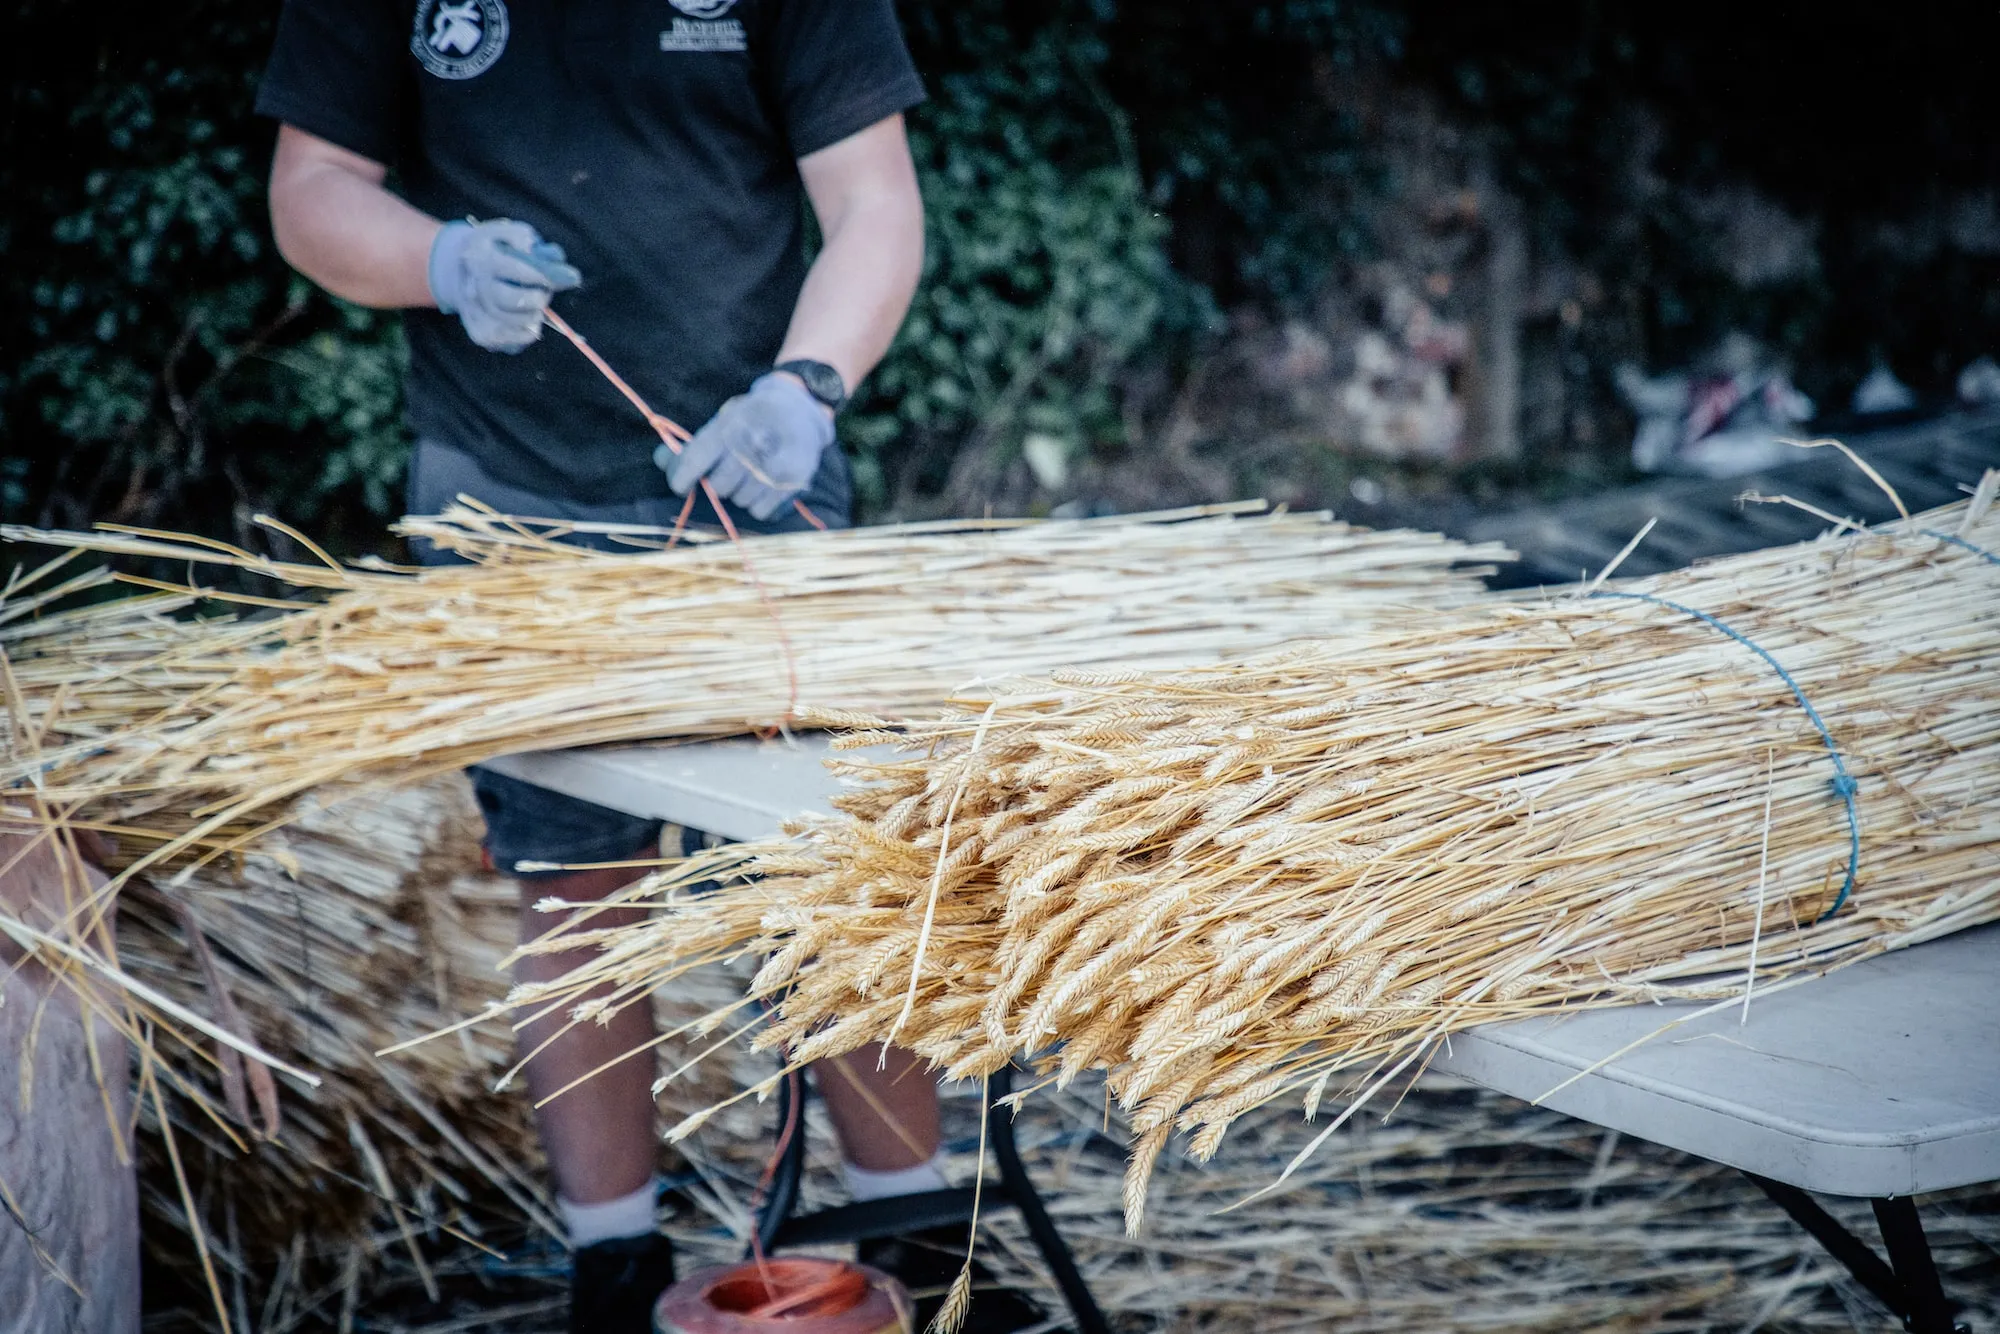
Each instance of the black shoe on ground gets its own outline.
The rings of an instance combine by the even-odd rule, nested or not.
[[[653,1309],[659,1297],[674,1281],[673,1249],[668,1238],[657,1233],[635,1237],[612,1239],[578,1249],[573,1256],[568,1334],[653,1334]]]
[[[969,1240],[968,1224],[929,1229],[893,1237],[861,1240],[857,1259],[900,1280],[915,1298],[915,1330],[921,1334],[938,1311],[963,1264]],[[1016,1290],[994,1287],[991,1273],[975,1260],[971,1304],[960,1334],[1007,1334],[1045,1324],[1049,1317]]]

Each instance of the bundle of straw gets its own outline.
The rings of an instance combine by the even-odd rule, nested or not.
[[[306,1203],[328,1239],[349,1240],[386,1202],[446,1221],[471,1180],[496,1187],[531,1220],[548,1216],[533,1176],[532,1131],[517,1098],[493,1098],[489,1084],[513,1060],[506,1025],[483,1025],[396,1062],[375,1057],[379,1049],[505,995],[508,980],[497,965],[514,948],[518,913],[513,884],[481,871],[477,856],[478,816],[462,781],[440,780],[392,793],[370,794],[332,812],[309,808],[247,857],[213,865],[168,888],[138,881],[122,897],[117,956],[125,974],[322,1080],[316,1089],[290,1080],[244,1090],[256,1071],[210,1043],[155,1040],[154,1055],[172,1063],[189,1098],[178,1105],[177,1127],[260,1188],[233,1192],[245,1236],[289,1243]],[[418,1209],[419,1195],[439,1205]]]
[[[1364,642],[1321,643],[1230,665],[1172,672],[1074,670],[1008,689],[905,731],[861,730],[841,744],[904,741],[907,758],[848,766],[864,783],[794,842],[725,851],[662,873],[636,893],[661,905],[647,923],[597,936],[604,954],[573,976],[525,998],[535,1005],[604,981],[629,1000],[715,958],[769,954],[750,991],[778,1013],[754,1040],[802,1062],[895,1040],[954,1077],[978,1077],[1025,1058],[1060,1084],[1100,1067],[1136,1133],[1126,1204],[1136,1228],[1152,1163],[1178,1130],[1205,1159],[1240,1115],[1291,1092],[1313,1113],[1336,1075],[1363,1101],[1453,1031],[1558,1005],[1613,1004],[1671,996],[1736,1000],[1851,960],[2000,917],[2000,574],[1991,475],[1976,501],[1887,528],[1726,559],[1617,590],[1587,589],[1536,604],[1471,606]],[[690,885],[737,872],[752,878],[725,894],[694,895]]]
[[[78,915],[95,921],[116,893],[132,888],[120,947],[50,935],[35,947],[116,985],[119,1025],[145,1047],[172,1185],[149,1196],[191,1236],[210,1288],[245,1273],[244,1253],[285,1238],[294,1271],[330,1246],[352,1257],[383,1210],[409,1248],[424,1228],[476,1226],[462,1203],[477,1191],[500,1195],[514,1214],[543,1222],[524,1108],[484,1092],[507,1045],[502,1031],[382,1062],[375,1051],[496,1004],[514,905],[487,879],[438,875],[422,793],[326,815],[327,806],[519,749],[742,731],[787,719],[801,703],[898,711],[933,704],[977,674],[1127,656],[1155,662],[1201,661],[1310,630],[1364,626],[1477,592],[1478,561],[1507,554],[1415,534],[1368,534],[1315,515],[1253,515],[1256,506],[1224,506],[1116,521],[937,525],[720,544],[626,529],[614,534],[648,553],[607,555],[558,543],[564,527],[465,510],[405,527],[472,562],[426,571],[281,564],[196,539],[149,533],[51,534],[7,528],[5,537],[68,546],[66,556],[0,590],[0,788],[0,825],[47,838],[85,829],[117,839],[122,870]],[[84,550],[187,563],[190,582],[96,603],[114,575],[64,570]],[[191,582],[202,563],[273,577],[319,600],[226,597]],[[246,616],[187,618],[216,597],[252,604]],[[180,874],[155,886],[142,873],[178,857]],[[295,1212],[309,1201],[316,1216],[310,1241]]]
[[[516,1058],[505,1022],[462,1026],[451,1039],[387,1058],[376,1053],[503,1001],[509,984],[501,963],[516,946],[518,887],[479,866],[479,818],[467,784],[457,776],[363,797],[331,810],[311,804],[246,857],[212,865],[169,887],[138,881],[121,897],[116,959],[127,977],[319,1078],[316,1088],[281,1076],[259,1084],[257,1064],[166,1022],[154,1030],[145,1056],[183,1096],[163,1101],[168,1125],[149,1107],[144,1204],[160,1225],[146,1229],[154,1254],[201,1286],[199,1251],[207,1251],[230,1309],[277,1311],[281,1298],[318,1307],[328,1325],[385,1263],[428,1277],[429,1256],[452,1249],[451,1234],[509,1250],[534,1231],[559,1243],[528,1098],[493,1086]],[[707,975],[655,1001],[664,1023],[676,1024],[728,998],[730,980]],[[734,1082],[720,1065],[670,1093],[662,1110],[669,1120],[715,1100]],[[168,1134],[190,1186],[182,1193],[165,1149]],[[237,1317],[236,1328],[281,1325],[274,1315],[253,1323]]]
[[[475,564],[413,571],[279,564],[198,539],[131,533],[65,534],[6,528],[5,537],[93,551],[236,567],[331,595],[319,603],[253,599],[284,613],[262,619],[176,620],[204,590],[153,583],[156,593],[59,613],[48,608],[111,580],[103,571],[57,582],[61,562],[11,586],[0,606],[0,649],[10,662],[0,787],[31,781],[70,822],[211,853],[246,842],[294,796],[343,781],[403,782],[518,750],[747,731],[782,723],[809,707],[898,713],[935,704],[972,678],[1107,660],[1186,665],[1296,637],[1361,629],[1412,607],[1462,601],[1477,589],[1475,562],[1507,554],[1421,534],[1358,531],[1321,515],[1248,513],[1259,505],[1230,505],[1131,518],[1053,523],[959,523],[679,545],[643,554],[604,554],[554,542],[562,526],[510,520],[469,509],[406,524],[405,532],[473,557]],[[667,535],[620,529],[626,541],[659,545]]]

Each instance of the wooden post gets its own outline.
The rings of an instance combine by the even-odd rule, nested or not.
[[[91,1020],[74,990],[38,963],[25,961],[11,938],[0,939],[0,1154],[0,1334],[34,1334],[55,1329],[83,1334],[136,1334],[139,1328],[139,1258],[136,1179],[130,1137],[130,1061],[126,1044],[106,1023]],[[0,831],[0,911],[45,930],[57,925],[65,903],[104,877],[35,836]]]

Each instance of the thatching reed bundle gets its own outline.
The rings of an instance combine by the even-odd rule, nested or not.
[[[323,1079],[318,1089],[281,1081],[262,1099],[229,1090],[240,1066],[206,1043],[198,1051],[156,1044],[223,1118],[236,1143],[191,1099],[176,1127],[210,1149],[222,1175],[257,1187],[230,1191],[243,1236],[286,1243],[307,1222],[329,1241],[352,1240],[389,1199],[418,1215],[451,1222],[450,1205],[479,1180],[512,1194],[523,1217],[535,1218],[547,1209],[533,1176],[533,1134],[518,1098],[494,1098],[489,1085],[513,1058],[505,1024],[466,1029],[461,1039],[392,1062],[374,1056],[381,1047],[505,992],[508,981],[498,965],[516,943],[513,885],[481,870],[477,857],[478,817],[460,783],[443,780],[393,793],[371,794],[333,812],[307,811],[244,859],[215,865],[170,888],[137,881],[122,897],[118,956],[125,972],[196,1011],[220,1018],[227,1007],[240,1036]],[[440,1142],[439,1126],[450,1127],[474,1153]],[[379,1180],[365,1156],[379,1156],[387,1179]]]
[[[10,788],[0,824],[36,833],[63,827],[111,836],[122,871],[79,920],[131,889],[120,948],[50,939],[44,948],[123,987],[119,1018],[179,1102],[152,1101],[189,1143],[151,1202],[198,1239],[203,1266],[231,1279],[257,1244],[280,1239],[298,1267],[332,1249],[353,1257],[434,1226],[474,1229],[467,1199],[498,1196],[510,1217],[542,1220],[525,1109],[486,1092],[509,1045],[500,1029],[383,1062],[374,1052],[498,1002],[514,907],[494,883],[429,855],[442,808],[422,792],[327,808],[515,749],[737,732],[785,722],[801,704],[898,711],[935,703],[978,674],[1115,658],[1195,662],[1325,626],[1362,626],[1476,591],[1477,561],[1506,554],[1415,534],[1372,534],[1309,516],[1228,506],[1127,519],[1056,524],[972,523],[722,543],[621,529],[634,554],[607,555],[557,543],[563,527],[466,510],[406,525],[410,534],[460,551],[472,564],[426,571],[281,564],[194,539],[146,533],[4,535],[68,547],[67,557],[0,590],[0,787]],[[105,569],[71,575],[66,559],[86,550],[185,564],[187,581],[95,603],[116,579]],[[305,591],[297,601],[222,594],[194,582],[202,565],[263,575]],[[193,619],[217,600],[250,603],[248,615]],[[142,875],[171,863],[179,872],[155,886]],[[318,1087],[282,1077],[286,1066],[318,1076]]]
[[[4,536],[85,550],[247,570],[327,596],[316,602],[271,603],[281,614],[260,619],[176,620],[204,591],[180,587],[60,613],[48,608],[111,579],[105,574],[17,583],[0,602],[0,643],[14,676],[0,721],[0,788],[31,781],[70,822],[207,852],[242,842],[296,795],[346,782],[399,783],[521,749],[743,732],[781,724],[811,707],[901,713],[936,704],[974,678],[1109,660],[1184,665],[1312,634],[1360,629],[1410,608],[1462,600],[1477,589],[1475,562],[1506,554],[1420,534],[1359,531],[1318,514],[1253,514],[1241,505],[1108,520],[940,524],[677,545],[635,554],[603,554],[554,542],[561,526],[503,519],[467,508],[406,524],[406,532],[473,557],[475,564],[418,571],[279,564],[197,539],[134,533],[59,534],[7,528]],[[661,546],[665,533],[619,530],[634,546]]]
[[[1126,1205],[1136,1228],[1152,1163],[1177,1132],[1205,1159],[1238,1117],[1274,1098],[1301,1095],[1310,1115],[1330,1087],[1366,1097],[1457,1029],[1552,1007],[1700,996],[1735,1003],[1756,989],[2000,916],[2000,560],[1989,485],[1979,500],[1899,525],[1726,559],[1622,588],[1441,612],[1425,625],[1183,672],[1073,670],[973,699],[939,720],[853,733],[846,745],[901,741],[906,758],[849,766],[862,783],[796,841],[717,854],[662,874],[635,894],[660,905],[647,923],[597,936],[605,953],[569,979],[520,998],[537,1006],[603,981],[629,1001],[714,959],[769,955],[750,991],[778,1007],[755,1041],[802,1062],[895,1040],[959,1079],[1027,1059],[1058,1085],[1100,1068],[1136,1133]],[[756,877],[724,894],[692,895],[688,886],[731,872]]]
[[[150,1245],[169,1266],[195,1271],[192,1235],[199,1229],[232,1305],[269,1318],[236,1321],[236,1328],[278,1328],[318,1303],[320,1322],[333,1325],[385,1264],[421,1273],[428,1257],[453,1250],[453,1234],[508,1251],[538,1233],[559,1243],[527,1096],[493,1087],[516,1057],[506,1023],[485,1023],[390,1058],[376,1053],[502,1001],[510,984],[500,964],[515,947],[519,916],[515,884],[480,867],[478,816],[465,781],[452,777],[305,812],[247,856],[211,866],[170,887],[139,880],[122,895],[116,956],[126,974],[321,1080],[316,1089],[279,1077],[258,1094],[254,1066],[207,1042],[174,1042],[160,1029],[148,1053],[188,1095],[165,1102],[198,1209],[193,1219],[163,1158],[157,1116],[148,1111],[150,1166],[143,1179]],[[679,1022],[728,997],[729,981],[717,975],[655,999],[664,1021]],[[718,1067],[667,1098],[683,1115],[727,1092],[732,1072]]]

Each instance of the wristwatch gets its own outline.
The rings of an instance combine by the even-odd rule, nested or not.
[[[794,359],[775,365],[775,370],[796,375],[815,399],[837,413],[847,400],[848,394],[843,378],[835,368],[825,363],[808,359]]]

